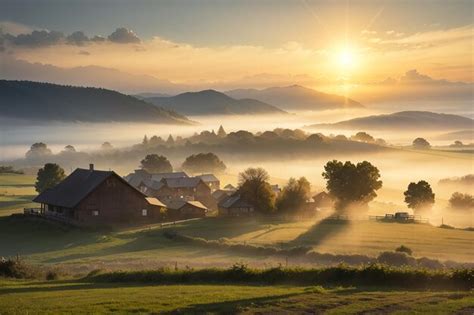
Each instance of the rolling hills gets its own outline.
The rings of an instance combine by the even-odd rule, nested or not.
[[[197,92],[188,92],[169,97],[156,97],[146,98],[147,101],[158,106],[187,115],[237,115],[260,114],[285,114],[284,111],[272,105],[253,99],[235,99],[217,91],[213,90],[204,90]]]
[[[321,92],[298,85],[291,85],[293,86],[281,87],[273,87],[261,90],[253,89],[238,89],[224,92],[231,97],[239,99],[244,98],[250,98],[276,105],[285,110],[318,110],[342,108],[348,107],[352,108],[363,107],[363,105],[356,101],[345,97]]]
[[[305,127],[308,128],[346,129],[382,130],[399,129],[428,129],[432,130],[443,129],[466,129],[474,127],[474,121],[469,118],[457,115],[436,113],[425,111],[403,111],[390,114],[376,115],[361,117],[329,124],[316,124]]]
[[[76,122],[140,122],[174,124],[189,124],[193,123],[184,116],[171,111],[159,108],[142,100],[110,90],[95,88],[77,87],[27,81],[20,81],[0,80],[0,117],[42,122],[53,121]]]

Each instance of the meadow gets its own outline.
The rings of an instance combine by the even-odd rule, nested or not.
[[[23,208],[28,207],[32,207],[35,205],[31,200],[37,195],[34,186],[35,176],[31,175],[13,174],[0,174],[0,216],[10,215],[10,214],[23,211]]]
[[[473,311],[474,296],[472,292],[438,291],[391,291],[380,289],[362,289],[337,287],[331,288],[323,288],[319,286],[278,286],[238,285],[168,285],[109,283],[92,283],[70,280],[45,282],[20,280],[0,280],[0,305],[2,305],[2,314],[33,313],[70,313],[74,314],[91,313],[169,313],[176,314],[199,313],[261,313],[259,314],[322,312],[326,314],[352,314],[389,312],[395,314],[434,314],[461,313],[468,314]]]

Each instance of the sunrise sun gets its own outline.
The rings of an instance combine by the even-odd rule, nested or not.
[[[345,49],[340,50],[337,54],[337,62],[340,67],[346,69],[354,67],[356,63],[356,57],[353,51],[350,49],[345,48]]]

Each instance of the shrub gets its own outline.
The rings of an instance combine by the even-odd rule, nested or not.
[[[394,250],[397,252],[400,252],[405,253],[410,256],[412,255],[412,250],[410,248],[403,245],[402,245]]]
[[[0,277],[19,278],[17,279],[33,278],[38,277],[39,271],[24,262],[19,256],[15,258],[10,258],[6,259],[2,258],[0,261]]]
[[[415,266],[416,264],[416,260],[412,257],[408,256],[405,252],[383,252],[377,257],[377,261],[382,264],[390,265],[395,266]]]
[[[60,277],[59,276],[57,272],[53,270],[48,270],[50,271],[47,271],[45,279],[49,281],[56,280]]]

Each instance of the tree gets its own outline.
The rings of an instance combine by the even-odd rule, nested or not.
[[[142,145],[146,146],[150,143],[149,142],[147,135],[145,135],[142,141]]]
[[[166,142],[166,144],[172,146],[170,145],[174,145],[174,139],[171,134],[170,134]]]
[[[453,141],[455,142],[449,146],[451,147],[463,147],[464,145],[462,141],[456,140],[457,141]]]
[[[379,170],[369,162],[365,161],[361,162],[356,165],[349,161],[343,162],[334,160],[328,162],[325,166],[322,175],[327,181],[326,187],[330,195],[336,198],[335,210],[344,210],[353,203],[357,203],[361,205],[366,205],[377,196],[376,191],[382,187],[382,181],[379,180],[380,176]]]
[[[310,197],[311,186],[309,182],[305,177],[302,177],[297,180],[291,177],[286,185],[278,196],[276,202],[276,207],[278,211],[285,212],[293,211],[295,212],[301,209]]]
[[[108,151],[112,150],[114,149],[113,145],[109,142],[104,142],[101,146],[101,150]]]
[[[273,212],[274,208],[275,196],[268,181],[269,177],[268,173],[262,168],[249,168],[239,174],[239,185],[238,192],[242,198],[244,200],[254,206],[256,211],[262,213],[269,213]]]
[[[469,194],[465,194],[458,192],[454,192],[449,200],[449,201],[451,208],[455,209],[466,210],[470,210],[474,209],[474,196],[473,196]]]
[[[306,141],[310,143],[316,143],[314,144],[321,143],[325,140],[324,139],[323,136],[320,134],[312,134],[306,138]]]
[[[164,156],[155,154],[148,154],[141,162],[141,168],[145,170],[150,173],[163,173],[172,172],[173,170],[171,164],[168,159]]]
[[[421,149],[429,149],[431,146],[429,142],[426,139],[422,138],[417,138],[413,141],[412,145],[414,148]]]
[[[35,188],[38,193],[44,192],[46,190],[52,188],[58,184],[66,177],[64,170],[58,164],[52,163],[48,163],[44,165],[44,167],[39,169],[37,173],[37,177],[35,185]]]
[[[409,184],[407,189],[404,193],[405,199],[405,203],[407,203],[409,208],[415,209],[415,211],[419,210],[428,209],[434,204],[435,200],[435,195],[433,192],[429,183],[423,180],[422,180],[417,183],[413,182]]]
[[[26,153],[25,155],[27,159],[31,159],[40,158],[52,155],[52,151],[49,149],[45,143],[40,142],[38,143],[34,143]]]
[[[222,162],[218,156],[213,153],[209,152],[210,153],[201,153],[189,156],[186,159],[182,165],[182,167],[185,171],[189,171],[191,173],[211,173],[213,172],[220,173],[226,170],[226,165]]]
[[[66,145],[63,150],[63,152],[67,152],[72,153],[76,152],[76,148],[75,150],[74,146],[70,145]]]
[[[217,135],[222,138],[224,138],[227,134],[222,125],[221,124],[218,130]]]
[[[371,143],[375,142],[375,140],[372,136],[365,132],[359,132],[357,133],[351,137],[351,141],[352,140],[363,142]]]

